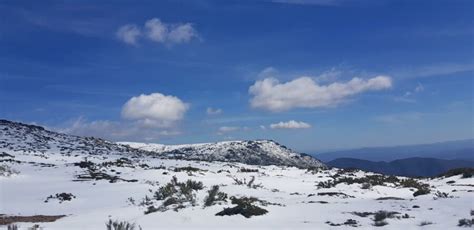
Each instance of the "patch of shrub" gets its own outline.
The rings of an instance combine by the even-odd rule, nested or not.
[[[110,221],[106,222],[106,229],[109,230],[135,230],[136,228],[136,224],[134,223],[130,223],[126,221],[122,221],[114,220],[115,221],[109,220]],[[142,229],[139,225],[138,229],[140,230]]]
[[[425,184],[418,181],[414,179],[410,178],[408,179],[400,180],[400,185],[404,187],[411,188],[415,188],[418,190],[412,195],[415,196],[415,197],[421,195],[429,194],[431,191],[428,184]]]
[[[423,221],[417,226],[424,226],[434,224],[431,222],[427,221]]]
[[[7,165],[0,165],[0,176],[9,177],[16,174],[19,174],[19,171],[16,170]]]
[[[474,219],[470,219],[464,218],[465,219],[461,219],[458,221],[458,225],[456,226],[463,227],[471,227],[474,223]]]
[[[10,224],[7,226],[7,230],[18,230],[18,225],[14,224]]]
[[[243,167],[239,169],[239,172],[246,173],[259,172],[259,171],[258,169],[254,169],[246,168]]]
[[[204,207],[206,207],[211,206],[220,201],[221,201],[225,202],[227,199],[227,194],[219,191],[219,187],[218,185],[214,185],[209,191],[208,189],[208,194],[205,199],[204,202]]]
[[[237,215],[239,214],[247,218],[249,218],[252,216],[264,215],[264,214],[268,213],[268,211],[253,204],[254,202],[259,201],[257,198],[251,197],[240,197],[242,198],[231,197],[231,203],[237,205],[231,208],[223,208],[225,209],[215,214],[218,216],[233,215]]]
[[[180,167],[174,168],[174,172],[194,172],[203,171],[200,169],[195,167],[189,166],[185,166],[187,167]]]
[[[62,192],[64,193],[59,193],[55,194],[55,196],[52,195],[48,196],[44,202],[46,203],[50,200],[52,199],[56,199],[61,203],[65,201],[70,201],[75,198],[77,198],[71,193],[66,193]]]
[[[345,198],[354,198],[356,197],[340,192],[322,192],[317,194],[320,196],[335,196]]]
[[[457,175],[462,175],[462,178],[469,178],[473,176],[474,174],[474,168],[456,168],[454,169],[448,170],[448,171],[439,175],[438,177],[449,177]]]
[[[153,198],[156,200],[164,200],[161,206],[157,209],[153,204],[153,200],[145,205],[148,206],[148,210],[145,211],[145,215],[156,211],[167,211],[168,206],[175,205],[174,210],[186,207],[184,204],[189,203],[194,206],[196,202],[195,195],[194,191],[201,190],[204,188],[203,183],[191,180],[187,180],[186,182],[178,182],[177,177],[173,176],[170,182],[163,186],[159,187],[157,191],[154,192]]]

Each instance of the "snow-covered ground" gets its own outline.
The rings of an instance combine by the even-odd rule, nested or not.
[[[135,178],[138,182],[118,181],[112,184],[107,180],[76,181],[76,176],[84,173],[86,169],[71,164],[85,160],[83,155],[67,156],[52,153],[36,154],[15,152],[4,149],[1,152],[16,156],[0,158],[16,160],[12,162],[4,161],[1,165],[7,165],[20,173],[0,178],[0,214],[24,216],[35,215],[68,215],[54,222],[37,224],[46,229],[105,229],[105,222],[109,220],[124,220],[135,223],[145,229],[239,229],[243,228],[262,229],[334,229],[353,228],[348,226],[330,226],[327,221],[337,224],[351,219],[357,221],[357,229],[374,229],[373,214],[363,218],[351,212],[376,212],[380,210],[399,212],[398,217],[386,219],[387,225],[380,227],[386,229],[419,229],[422,222],[431,222],[425,229],[451,229],[456,227],[459,219],[471,218],[470,213],[474,206],[474,178],[462,178],[460,175],[446,178],[420,180],[433,188],[430,194],[413,197],[415,189],[396,187],[388,183],[384,186],[374,186],[368,189],[362,189],[359,183],[348,185],[343,183],[331,188],[318,188],[318,182],[332,180],[335,174],[350,176],[351,172],[341,172],[337,169],[323,170],[316,173],[292,167],[276,166],[251,166],[238,163],[211,162],[198,162],[179,160],[165,160],[148,157],[132,159],[134,167],[111,166],[102,168],[103,172],[129,180]],[[145,196],[153,197],[153,192],[170,181],[174,175],[180,182],[189,179],[203,182],[204,189],[194,192],[196,199],[195,207],[189,204],[177,211],[171,210],[155,212],[145,215],[146,207],[138,204]],[[213,185],[219,185],[221,191],[235,197],[250,196],[275,204],[265,206],[256,204],[269,212],[264,215],[247,218],[241,215],[227,216],[216,216],[215,214],[232,205],[230,201],[204,208],[203,203],[209,189]],[[118,160],[123,155],[89,155],[86,160],[96,163]],[[46,197],[62,192],[71,193],[77,198],[62,202],[52,199],[45,203]],[[236,184],[234,178],[248,182],[254,175],[257,188]],[[175,172],[174,168],[190,166],[201,169],[196,172]],[[342,192],[352,197],[317,195],[324,192]],[[436,191],[445,192],[454,197],[434,199]],[[372,174],[358,171],[351,176],[361,178]],[[382,197],[398,197],[404,200],[375,200]],[[240,167],[259,170],[257,172],[239,172]],[[21,227],[30,227],[34,223],[17,223]],[[138,167],[143,162],[151,168]],[[153,201],[158,207],[163,201]],[[408,218],[402,218],[403,214],[408,214]],[[132,205],[129,198],[135,201]]]
[[[410,180],[400,177],[389,177],[366,172],[335,169],[325,169],[321,162],[308,156],[299,154],[273,141],[240,141],[168,147],[163,146],[161,151],[150,149],[157,147],[145,144],[128,143],[131,147],[93,138],[76,137],[48,131],[41,127],[0,120],[0,229],[6,229],[8,223],[14,222],[23,230],[36,224],[45,229],[105,229],[108,220],[126,221],[141,226],[143,230],[158,229],[342,229],[348,228],[367,229],[381,228],[386,229],[455,229],[460,219],[472,220],[474,205],[474,178],[461,175],[430,179]],[[213,197],[221,201],[208,200],[208,193],[216,184],[220,187]],[[187,160],[169,158],[168,154],[176,155]],[[66,215],[52,222],[44,221],[62,215]],[[229,215],[233,212],[244,214],[218,216],[217,213]],[[292,166],[306,166],[310,169],[297,168]],[[423,195],[413,196],[421,191],[425,191]],[[39,219],[32,221],[32,215]],[[195,157],[201,161],[191,161]]]

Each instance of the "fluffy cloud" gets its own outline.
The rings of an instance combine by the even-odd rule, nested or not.
[[[222,113],[222,109],[217,108],[215,109],[211,107],[209,107],[206,109],[206,113],[209,115],[217,115]]]
[[[191,23],[180,23],[172,24],[163,22],[157,18],[153,18],[145,22],[143,29],[135,25],[129,24],[120,27],[117,32],[117,37],[122,41],[128,44],[136,45],[139,37],[143,37],[148,39],[153,42],[159,43],[170,44],[174,44],[185,43],[189,42],[193,39],[199,37],[197,32]]]
[[[223,135],[227,133],[237,131],[241,129],[240,127],[230,126],[222,126],[218,128],[218,130],[217,134],[219,135]]]
[[[138,26],[131,24],[126,24],[128,25],[121,26],[118,30],[116,34],[117,38],[122,41],[128,44],[135,45],[137,44],[137,41],[141,34],[141,32]]]
[[[280,83],[276,78],[268,78],[257,81],[249,89],[249,93],[253,96],[250,101],[251,107],[277,112],[289,110],[293,108],[307,108],[328,107],[337,105],[345,101],[349,97],[366,91],[375,90],[382,90],[392,87],[392,81],[390,77],[386,76],[378,76],[365,80],[360,78],[356,78],[344,83],[337,82],[326,85],[320,85],[309,77],[301,77],[285,83]]]
[[[307,123],[303,122],[300,121],[300,122],[293,120],[292,120],[285,122],[281,122],[273,124],[270,125],[270,128],[273,129],[304,129],[311,128],[311,125]]]
[[[153,93],[148,95],[143,94],[139,96],[130,98],[124,105],[122,109],[122,117],[126,119],[138,121],[138,122],[147,127],[170,127],[176,122],[182,119],[190,106],[174,96],[170,96],[159,93]]]

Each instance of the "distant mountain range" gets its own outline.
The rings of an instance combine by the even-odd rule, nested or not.
[[[371,161],[387,161],[385,162],[401,159],[417,157],[424,158],[432,158],[449,160],[460,159],[474,161],[474,139],[469,139],[465,140],[451,141],[427,144],[386,147],[379,147],[363,148],[347,150],[329,152],[318,154],[314,154],[315,157],[325,162],[328,162],[340,158],[353,158]]]
[[[466,160],[449,160],[429,158],[424,158],[414,157],[412,158],[401,159],[388,162],[381,161],[377,162],[351,158],[339,158],[326,163],[330,166],[340,168],[357,168],[366,171],[370,171],[390,175],[394,175],[418,177],[418,176],[427,177],[436,176],[449,170],[455,168],[463,168],[467,167],[474,168],[474,161]]]

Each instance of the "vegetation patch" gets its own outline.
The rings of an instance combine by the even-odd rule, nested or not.
[[[0,215],[0,225],[8,225],[13,223],[22,222],[38,223],[43,222],[53,222],[57,220],[58,219],[65,217],[67,215],[44,215],[24,216],[14,216]]]
[[[227,194],[219,191],[219,186],[217,185],[215,185],[211,187],[211,188],[208,192],[208,194],[205,199],[204,202],[204,207],[212,206],[213,205],[220,202],[226,202],[227,200]]]
[[[236,205],[236,206],[229,208],[223,208],[225,209],[221,211],[217,213],[216,212],[216,216],[237,215],[239,214],[247,218],[254,216],[264,215],[264,214],[268,213],[268,211],[253,204],[253,203],[258,202],[263,202],[258,199],[253,197],[240,197],[242,198],[231,197],[231,202]]]
[[[462,178],[471,178],[474,174],[474,168],[455,168],[457,169],[452,169],[447,171],[447,172],[441,174],[437,177],[449,177],[458,175],[462,175]]]
[[[317,194],[320,196],[333,196],[345,198],[354,198],[356,197],[340,192],[322,192]]]
[[[59,201],[59,203],[63,203],[65,201],[70,201],[75,198],[77,198],[71,193],[66,193],[62,192],[64,193],[58,193],[53,196],[53,195],[48,196],[44,202],[47,203],[51,200],[55,199]]]
[[[19,174],[19,171],[16,170],[7,165],[0,165],[0,176],[7,177],[9,177],[13,175]]]
[[[136,228],[136,224],[134,223],[130,223],[126,221],[122,221],[114,220],[115,221],[109,220],[110,221],[106,222],[106,229],[109,230],[135,230]],[[142,229],[139,225],[138,228],[140,230]]]
[[[172,207],[176,211],[189,205],[196,206],[196,195],[194,191],[202,190],[204,188],[203,183],[191,180],[187,180],[186,182],[179,182],[175,176],[173,176],[170,182],[165,185],[160,187],[157,191],[155,191],[153,196],[154,200],[159,201],[163,201],[161,205],[157,207],[154,203],[155,202],[146,196],[145,199],[141,204],[148,207],[144,214],[147,214],[158,211],[165,211]]]

